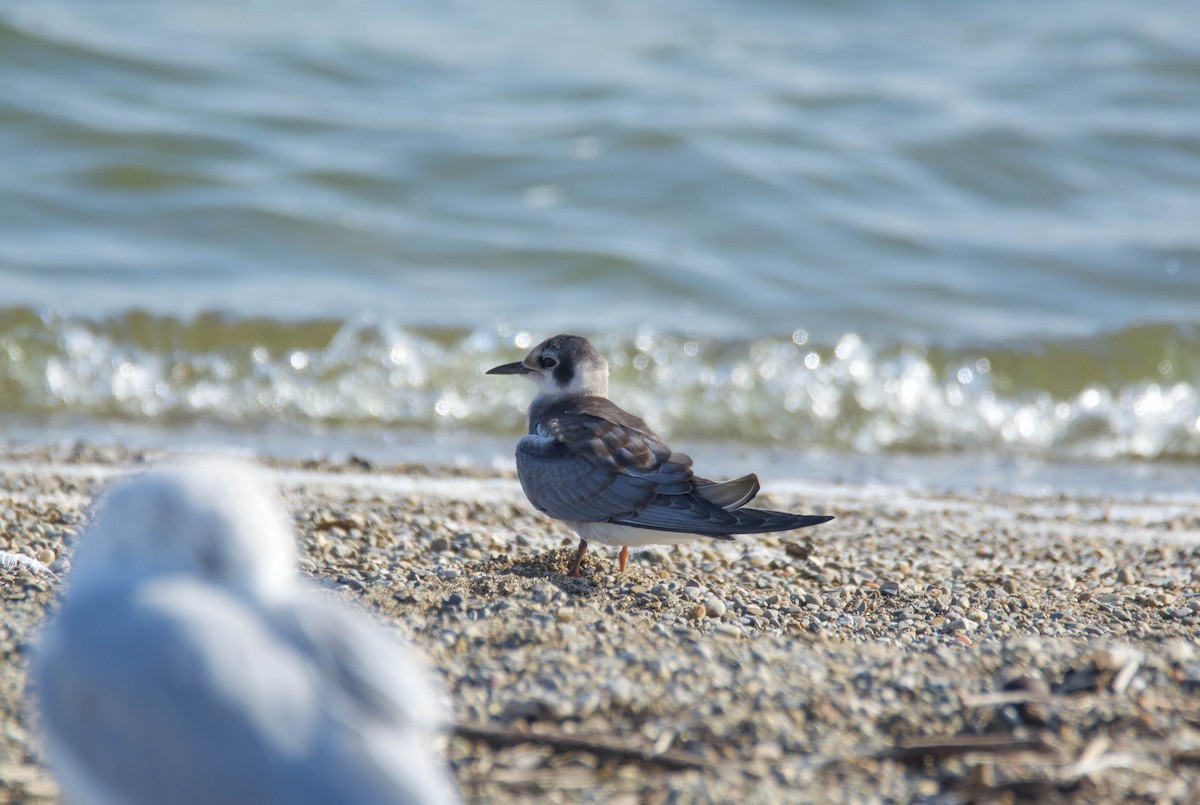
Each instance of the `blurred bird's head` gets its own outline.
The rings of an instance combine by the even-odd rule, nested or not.
[[[271,599],[289,590],[295,582],[297,561],[295,543],[284,508],[260,471],[246,463],[225,459],[203,459],[161,466],[117,483],[101,499],[93,520],[81,537],[71,573],[71,588],[102,584],[131,575],[143,577],[185,574],[256,600]]]

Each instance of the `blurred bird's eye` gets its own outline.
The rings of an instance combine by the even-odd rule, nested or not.
[[[539,366],[545,369],[550,369],[557,365],[558,361],[551,357],[540,357],[538,361]]]

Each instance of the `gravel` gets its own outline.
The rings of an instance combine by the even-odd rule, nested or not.
[[[324,461],[315,467],[270,459],[279,472],[304,550],[300,571],[386,622],[424,653],[453,697],[458,724],[446,752],[468,800],[483,802],[872,801],[1200,801],[1200,502],[1157,503],[1079,498],[925,495],[842,486],[818,487],[804,496],[767,496],[764,506],[833,513],[838,519],[810,531],[632,552],[627,573],[616,573],[616,552],[597,545],[585,558],[583,580],[565,577],[576,539],[565,527],[529,511],[515,483],[469,473]],[[0,802],[54,802],[58,793],[35,740],[35,716],[23,691],[31,644],[69,569],[73,538],[86,521],[88,501],[115,469],[133,468],[146,457],[112,449],[45,450],[0,458],[0,550],[35,559],[51,572],[26,562],[0,562],[0,591],[7,615],[0,624]],[[388,482],[396,478],[464,479],[430,494],[391,494]],[[484,496],[472,484],[481,477],[503,492]]]

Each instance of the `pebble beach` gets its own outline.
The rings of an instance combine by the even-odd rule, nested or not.
[[[454,700],[455,724],[444,750],[467,801],[488,802],[1191,802],[1200,796],[1200,501],[908,492],[884,486],[764,484],[763,506],[836,515],[832,522],[805,531],[633,551],[626,573],[617,574],[616,551],[597,546],[585,558],[583,579],[565,577],[576,541],[569,529],[531,510],[512,474],[376,464],[357,459],[306,462],[263,458],[284,491],[302,547],[301,571],[336,598],[370,613],[425,656]],[[111,479],[159,455],[76,445],[0,451],[0,735],[0,802],[57,803],[59,794],[36,738],[36,715],[24,690],[30,653],[69,571],[74,538],[86,524],[90,499]]]

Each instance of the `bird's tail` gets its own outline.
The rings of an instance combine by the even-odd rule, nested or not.
[[[728,533],[762,533],[797,529],[824,523],[834,519],[832,516],[820,515],[801,515],[778,511],[743,508],[728,512],[736,519],[736,523]]]
[[[821,515],[799,515],[783,512],[744,508],[726,509],[695,492],[685,495],[658,495],[653,503],[637,511],[611,518],[610,522],[642,528],[715,537],[723,537],[735,534],[761,533],[796,529],[827,522],[834,517]]]

